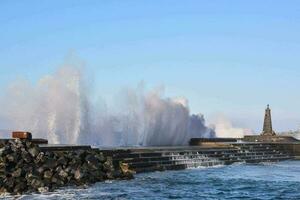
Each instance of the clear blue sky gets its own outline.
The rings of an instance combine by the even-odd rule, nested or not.
[[[134,87],[142,80],[150,87],[165,85],[166,96],[184,96],[188,98],[192,112],[200,112],[209,117],[215,113],[224,113],[238,126],[260,130],[265,106],[268,102],[273,110],[274,126],[277,130],[294,129],[300,127],[300,95],[299,91],[300,77],[300,1],[273,1],[269,0],[233,1],[202,0],[188,1],[164,0],[142,1],[122,0],[118,1],[108,0],[59,1],[54,0],[42,1],[23,1],[1,0],[0,5],[0,92],[11,81],[18,77],[25,77],[34,82],[40,77],[54,71],[70,51],[75,51],[79,58],[86,62],[86,66],[94,75],[96,86],[103,95],[108,95],[124,86]]]

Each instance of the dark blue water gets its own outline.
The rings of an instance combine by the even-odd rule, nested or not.
[[[254,165],[242,164],[209,168],[195,169],[191,169],[180,171],[157,172],[137,175],[135,179],[130,181],[115,181],[103,183],[99,183],[86,188],[70,188],[57,191],[53,193],[40,195],[33,195],[20,197],[20,199],[285,199],[300,199],[300,161],[286,161],[288,162],[269,163]]]

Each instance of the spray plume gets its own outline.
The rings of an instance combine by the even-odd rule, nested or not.
[[[24,130],[33,132],[35,137],[41,137],[46,138],[52,143],[88,144],[109,146],[132,145],[152,146],[157,145],[184,145],[188,144],[189,139],[193,137],[216,137],[214,129],[206,127],[203,115],[191,115],[188,106],[187,100],[183,98],[172,99],[163,97],[163,92],[156,90],[145,92],[143,86],[140,86],[136,89],[125,89],[115,98],[119,101],[118,108],[114,110],[109,108],[106,103],[100,105],[92,102],[88,90],[88,85],[83,72],[80,68],[67,66],[68,67],[62,67],[52,75],[46,76],[39,80],[36,85],[31,85],[27,80],[19,80],[9,86],[6,93],[0,98],[0,118],[5,124],[4,128]],[[216,126],[216,130],[220,129],[220,126]]]

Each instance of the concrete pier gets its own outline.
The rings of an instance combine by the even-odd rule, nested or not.
[[[237,162],[253,163],[266,162],[276,162],[295,158],[293,154],[284,146],[270,143],[221,143],[214,146],[209,145],[195,146],[162,147],[134,148],[121,148],[106,150],[101,150],[104,154],[113,158],[114,163],[118,163],[120,162],[128,164],[130,170],[134,170],[138,173],[161,170],[174,170],[199,167],[205,167],[217,165],[228,165]]]

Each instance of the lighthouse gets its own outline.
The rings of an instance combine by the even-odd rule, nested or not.
[[[263,127],[263,131],[261,135],[264,136],[274,136],[276,135],[272,128],[271,110],[269,107],[269,105],[267,105],[267,107],[265,111],[265,114]]]

